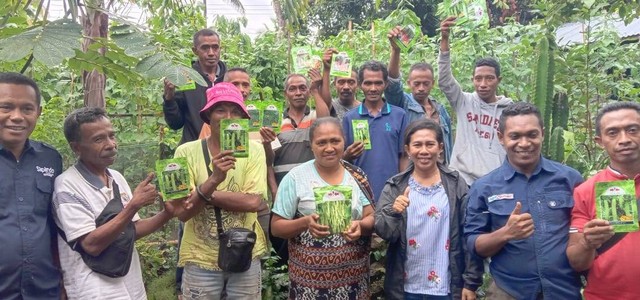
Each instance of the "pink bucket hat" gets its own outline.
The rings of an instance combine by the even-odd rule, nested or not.
[[[250,117],[248,113],[241,93],[233,84],[226,82],[216,83],[212,88],[207,89],[206,94],[207,101],[205,105],[200,112],[200,116],[203,121],[208,124],[210,122],[208,110],[218,103],[224,103],[222,102],[237,104],[241,109],[244,115],[243,118],[249,119]]]

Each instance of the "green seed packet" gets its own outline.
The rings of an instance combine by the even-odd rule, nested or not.
[[[221,119],[220,125],[221,151],[233,150],[233,157],[249,157],[249,139],[248,135],[249,123],[249,119]]]
[[[362,141],[364,145],[364,150],[371,150],[371,144],[368,120],[364,120],[354,119],[352,122],[352,128],[354,141]]]
[[[334,185],[332,186],[318,187],[313,189],[315,198],[316,212],[320,217],[318,221],[319,224],[329,226],[331,234],[339,234],[348,229],[351,223],[352,217],[351,199],[353,190],[351,186]]]
[[[176,87],[176,91],[184,91],[195,90],[196,88],[196,84],[194,81],[190,80],[187,84],[179,86]]]
[[[340,51],[334,55],[332,60],[330,74],[331,76],[340,77],[351,77],[352,69],[352,64],[353,64],[352,60],[353,56],[351,51]]]
[[[180,158],[166,159],[156,161],[156,175],[159,189],[164,201],[168,201],[185,197],[189,194],[191,182],[188,167],[187,159],[183,157],[178,157]]]
[[[322,67],[322,62],[321,58],[318,53],[308,46],[304,46],[300,47],[293,47],[291,52],[294,69],[294,73],[306,75],[310,69],[318,69]]]
[[[415,44],[416,38],[416,29],[414,25],[410,24],[402,28],[400,34],[396,36],[396,43],[403,52],[408,52],[411,47]]]
[[[614,232],[631,232],[639,230],[638,221],[638,203],[636,199],[635,184],[633,180],[619,180],[621,181],[601,182],[597,182],[595,188],[596,217],[600,219],[607,220],[614,228]]]
[[[487,28],[489,25],[489,19],[486,1],[482,0],[445,0],[438,5],[436,14],[442,19],[443,19],[449,16],[457,16],[456,22],[457,26],[463,27],[469,30],[479,27],[483,27]]]
[[[282,123],[283,109],[283,102],[272,100],[267,101],[262,101],[260,104],[262,116],[262,127],[269,127],[273,129],[276,133],[280,132],[280,127]]]
[[[250,132],[259,131],[262,125],[261,115],[260,110],[260,101],[245,101],[246,108],[248,112],[250,117],[249,124],[249,130]]]

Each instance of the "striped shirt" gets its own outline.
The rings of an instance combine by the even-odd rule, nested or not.
[[[448,198],[442,183],[427,187],[422,186],[410,176],[409,183],[410,188],[409,197],[410,204],[407,208],[407,228],[406,232],[407,244],[405,267],[405,275],[404,292],[429,295],[446,295],[450,293],[449,251],[449,218],[450,220]]]

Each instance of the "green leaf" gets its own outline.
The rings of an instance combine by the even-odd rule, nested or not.
[[[199,85],[207,87],[207,83],[203,78],[197,71],[189,67],[181,65],[175,65],[171,67],[173,68],[169,68],[165,76],[166,78],[177,86],[183,85],[188,83],[188,81],[193,80]]]
[[[0,40],[0,60],[12,62],[22,59],[28,55],[33,54],[35,60],[49,66],[55,66],[74,55],[74,50],[80,46],[81,28],[79,24],[67,19],[63,19],[48,23],[43,26],[34,28],[5,39]]]

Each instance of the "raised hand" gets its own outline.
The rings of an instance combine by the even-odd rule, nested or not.
[[[410,187],[407,187],[402,195],[399,195],[395,200],[392,206],[393,210],[397,213],[403,213],[410,204],[410,201],[408,197],[410,191]]]
[[[505,226],[507,230],[507,238],[510,240],[519,240],[527,238],[531,236],[534,232],[534,225],[532,217],[529,213],[521,213],[522,206],[521,202],[517,202],[515,207],[510,216]]]
[[[402,28],[399,26],[397,26],[393,28],[388,32],[387,37],[390,43],[392,50],[394,50],[399,51],[400,49],[397,43],[397,37],[401,34]]]
[[[337,54],[339,52],[334,48],[329,48],[324,51],[322,59],[324,67],[327,69],[330,68],[332,60],[333,54]]]
[[[321,87],[323,78],[321,72],[317,69],[311,69],[308,71],[308,75],[311,81],[311,89],[318,89]]]
[[[449,39],[451,27],[455,26],[456,22],[456,17],[454,16],[450,16],[445,19],[445,20],[441,22],[440,26],[441,36],[442,40],[447,40]]]
[[[234,151],[229,150],[223,151],[214,156],[212,160],[213,168],[212,176],[216,185],[221,184],[226,178],[227,173],[230,169],[234,169],[235,167],[236,158],[232,156],[233,152]]]
[[[173,99],[175,95],[175,89],[176,89],[175,85],[165,78],[164,81],[164,97],[165,101],[168,101]]]
[[[361,141],[357,141],[347,147],[348,148],[344,151],[343,158],[348,161],[351,161],[361,156],[364,151],[364,143]]]

